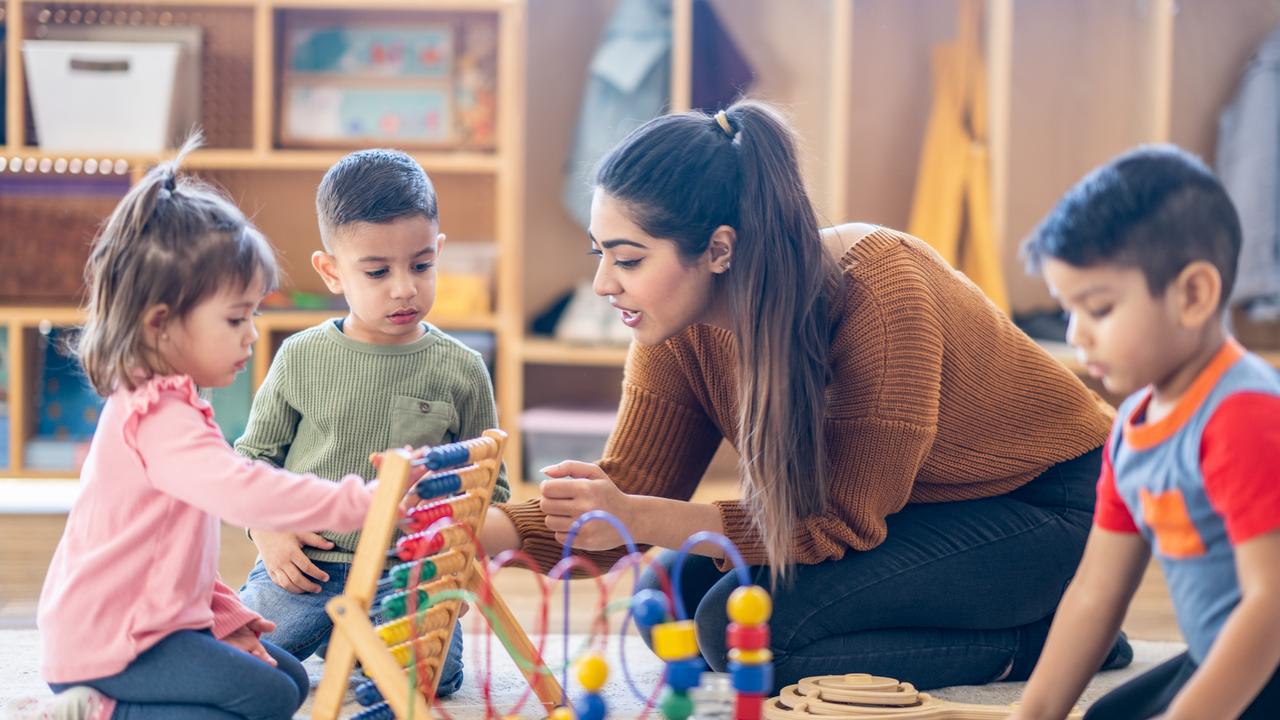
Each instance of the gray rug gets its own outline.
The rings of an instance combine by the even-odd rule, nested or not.
[[[0,630],[0,709],[13,697],[49,694],[38,673],[38,637],[35,630]],[[1135,662],[1127,668],[1098,674],[1086,691],[1081,703],[1085,707],[1114,687],[1182,651],[1183,644],[1134,641]],[[478,720],[486,717],[485,704],[479,682],[477,650],[484,639],[468,636],[466,660],[468,681],[457,695],[442,703],[449,716],[463,720]],[[526,686],[516,667],[495,641],[492,655],[494,664],[491,679],[491,697],[499,715],[506,714],[524,692]],[[636,717],[645,704],[635,698],[623,679],[615,640],[611,639],[610,651],[606,653],[610,666],[610,678],[604,695],[612,717]],[[934,691],[934,695],[959,702],[1002,705],[1016,701],[1023,691],[1024,683],[1000,683],[986,686],[960,686]],[[651,692],[661,674],[662,664],[636,637],[628,637],[624,647],[633,679],[642,691]],[[563,656],[560,642],[549,643],[546,653],[547,662],[555,668]],[[543,717],[532,697],[519,714],[523,717]],[[316,682],[322,670],[322,663],[314,658],[306,664]],[[570,655],[579,652],[583,638],[574,635],[570,640]],[[358,711],[358,705],[348,704],[344,718]],[[309,702],[299,716],[310,716]],[[842,672],[841,668],[833,668],[832,673]]]

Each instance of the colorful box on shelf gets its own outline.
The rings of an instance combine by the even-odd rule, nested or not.
[[[495,23],[481,17],[455,22],[381,23],[362,20],[340,23],[327,18],[323,23],[300,13],[285,21],[281,135],[282,144],[298,146],[346,146],[369,143],[394,143],[400,146],[487,149],[494,145],[494,128],[497,32]]]

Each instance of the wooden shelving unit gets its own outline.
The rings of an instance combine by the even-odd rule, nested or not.
[[[1218,114],[1228,102],[1248,58],[1280,20],[1280,5],[1270,0],[1152,0],[1133,4],[1101,0],[979,0],[986,71],[992,210],[1005,275],[1015,313],[1054,308],[1040,280],[1025,276],[1016,249],[1059,196],[1088,170],[1129,147],[1146,142],[1173,142],[1212,162]],[[957,36],[961,0],[707,0],[757,73],[750,95],[783,106],[802,138],[802,165],[811,195],[824,222],[864,221],[906,229],[931,99],[931,50]],[[523,298],[527,322],[558,295],[591,276],[595,265],[582,255],[587,243],[584,230],[560,207],[563,175],[591,56],[616,3],[604,0],[585,8],[576,0],[531,0],[530,47],[557,53],[530,65],[529,86],[546,90],[529,96],[529,116],[542,140],[529,148],[527,245],[540,251],[528,259]],[[544,376],[549,366],[561,366],[565,384],[572,384],[584,365],[620,368],[626,353],[610,348],[587,350],[542,339],[526,339],[524,361]],[[689,109],[692,69],[700,60],[694,44],[693,0],[672,0],[671,110]],[[579,31],[569,38],[558,32],[570,20]]]
[[[415,152],[440,192],[443,228],[453,242],[493,240],[499,244],[492,315],[441,324],[448,328],[492,330],[497,341],[495,381],[502,426],[510,433],[507,456],[513,480],[520,477],[521,439],[517,420],[524,407],[564,396],[610,402],[618,393],[626,348],[574,346],[527,334],[534,315],[594,271],[584,232],[560,204],[564,175],[592,54],[618,0],[197,0],[166,2],[3,0],[8,22],[6,142],[0,152],[6,163],[60,159],[30,145],[20,47],[40,8],[159,8],[211,27],[209,71],[223,74],[206,92],[208,147],[191,156],[189,167],[225,186],[277,245],[288,280],[298,289],[324,292],[305,261],[317,243],[310,204],[319,176],[343,151],[284,149],[275,142],[278,23],[293,12],[491,13],[500,19],[499,126],[496,152]],[[1172,141],[1212,161],[1218,113],[1229,100],[1247,59],[1280,19],[1280,5],[1271,0],[1154,0],[1130,3],[1101,0],[978,0],[983,9],[992,212],[1013,309],[1022,312],[1053,307],[1040,281],[1023,275],[1016,247],[1064,190],[1088,170],[1123,149],[1143,142]],[[781,104],[802,137],[802,167],[822,221],[832,224],[854,220],[906,228],[931,98],[931,52],[957,35],[960,0],[708,0],[757,73],[750,95]],[[704,61],[695,45],[694,0],[672,0],[671,110],[690,107],[693,69]],[[264,338],[311,322],[316,315],[263,316]],[[158,158],[99,154],[82,156],[123,161],[134,178]],[[22,311],[0,310],[0,325],[31,322]],[[21,372],[10,371],[11,399],[20,403]]]
[[[224,187],[275,244],[289,289],[325,293],[306,260],[320,246],[314,218],[314,189],[325,169],[352,149],[315,150],[283,147],[277,140],[281,29],[294,14],[324,12],[326,17],[359,12],[362,18],[457,18],[460,13],[490,15],[497,26],[497,141],[494,151],[409,151],[432,178],[440,198],[442,230],[455,242],[495,242],[497,249],[491,313],[472,317],[429,316],[428,320],[445,329],[493,332],[495,343],[495,381],[502,426],[511,433],[510,457],[519,458],[519,434],[514,426],[521,395],[523,319],[520,303],[524,143],[525,0],[372,0],[358,3],[329,0],[154,0],[150,2],[39,0],[4,0],[6,75],[5,143],[0,148],[0,174],[26,173],[49,182],[75,178],[90,161],[136,181],[161,155],[115,155],[99,149],[82,153],[46,153],[33,143],[21,49],[24,38],[39,37],[41,25],[60,22],[68,13],[129,13],[128,23],[164,15],[166,22],[204,27],[203,81],[206,146],[192,154],[184,167]],[[9,458],[0,458],[0,478],[74,477],[74,471],[45,471],[25,467],[23,451],[33,432],[29,337],[33,328],[76,326],[82,318],[76,306],[4,306],[0,302],[0,325],[7,333],[9,349]],[[256,321],[260,336],[251,370],[254,389],[265,376],[273,349],[285,335],[340,315],[341,311],[267,310]],[[520,462],[510,462],[512,478],[518,482]]]

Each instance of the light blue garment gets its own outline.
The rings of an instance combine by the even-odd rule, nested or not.
[[[1280,318],[1280,149],[1280,29],[1276,29],[1263,43],[1247,65],[1235,97],[1220,116],[1217,155],[1217,171],[1239,212],[1244,236],[1232,301],[1248,304],[1250,315],[1259,320]]]
[[[585,228],[589,226],[590,200],[596,166],[599,160],[632,130],[662,113],[668,104],[670,80],[671,14],[670,0],[621,0],[606,28],[603,39],[591,61],[573,148],[566,170],[563,203],[570,213]]]

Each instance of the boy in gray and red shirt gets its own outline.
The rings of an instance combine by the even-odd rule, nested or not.
[[[1188,651],[1113,691],[1091,707],[1085,718],[1280,718],[1280,521],[1280,376],[1263,360],[1244,351],[1224,328],[1224,309],[1235,275],[1241,235],[1237,214],[1220,183],[1200,162],[1176,148],[1152,147],[1125,154],[1090,175],[1068,193],[1026,246],[1028,256],[1070,315],[1068,337],[1086,367],[1114,393],[1131,395],[1122,405],[1104,455],[1093,529],[1080,567],[1066,595],[1015,718],[1063,718],[1108,649],[1153,551],[1163,570]]]

